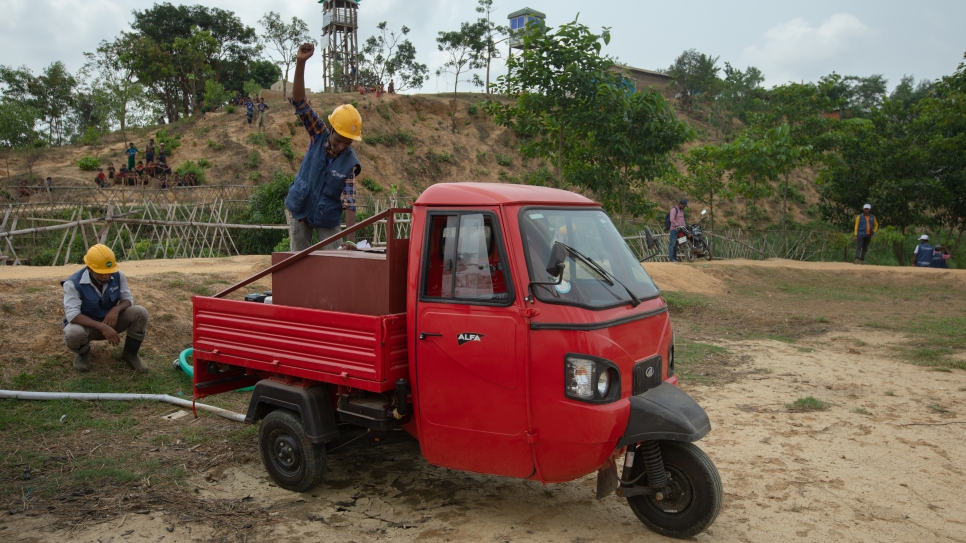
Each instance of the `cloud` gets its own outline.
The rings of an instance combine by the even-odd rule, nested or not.
[[[803,18],[796,18],[765,31],[763,45],[752,45],[744,50],[742,58],[747,64],[757,66],[767,77],[767,84],[780,84],[788,81],[813,80],[830,72],[829,66],[835,67],[837,59],[847,58],[874,36],[874,32],[854,15],[846,13],[839,13],[831,16],[816,27]]]

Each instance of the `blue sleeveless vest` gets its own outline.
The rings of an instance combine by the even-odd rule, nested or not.
[[[926,243],[920,243],[918,247],[918,251],[916,254],[915,266],[920,267],[931,267],[934,251],[934,247]]]
[[[342,195],[347,178],[360,163],[352,147],[347,148],[327,166],[327,154],[324,147],[330,136],[327,128],[310,148],[304,157],[298,173],[290,188],[284,204],[296,220],[304,219],[313,227],[336,228],[341,224],[342,208]]]
[[[860,238],[866,237],[866,219],[864,213],[858,215],[858,225],[857,236]],[[874,229],[875,221],[874,215],[870,214],[868,220],[869,224],[868,227],[870,236],[874,233]]]
[[[99,294],[93,284],[81,284],[81,278],[88,269],[84,268],[70,276],[69,281],[73,284],[79,295],[82,303],[81,310],[82,314],[98,321],[102,321],[107,314],[119,301],[121,296],[120,281],[120,272],[111,274],[110,279],[105,286],[103,295]]]

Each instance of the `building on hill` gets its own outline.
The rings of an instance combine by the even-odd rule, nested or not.
[[[508,42],[511,53],[513,48],[520,49],[523,45],[523,39],[522,34],[527,25],[531,23],[544,24],[546,18],[546,14],[530,8],[524,8],[508,15],[509,25],[509,37]]]
[[[287,86],[283,87],[286,83],[284,79],[279,79],[278,81],[272,84],[269,90],[275,92],[282,93],[285,88],[290,94],[293,87],[293,82],[287,82]],[[310,93],[312,90],[307,87],[305,88],[306,93]]]
[[[651,88],[665,94],[672,79],[669,75],[659,72],[623,65],[614,64],[609,70],[622,73],[629,79],[632,84],[635,91],[641,91],[645,88]]]

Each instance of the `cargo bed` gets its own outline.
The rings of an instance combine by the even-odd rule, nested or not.
[[[394,389],[396,379],[408,377],[406,313],[376,316],[197,296],[192,298],[194,327],[193,336],[196,398],[245,386],[260,379],[274,376],[291,381],[295,378],[346,386],[373,392],[384,392]]]

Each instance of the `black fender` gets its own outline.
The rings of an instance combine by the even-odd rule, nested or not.
[[[692,442],[702,439],[712,428],[706,412],[687,394],[675,386],[667,383],[662,384],[639,395],[630,397],[630,413],[624,434],[618,442],[617,448],[644,441],[661,440]]]
[[[249,424],[259,421],[275,409],[283,408],[299,414],[307,439],[313,443],[325,443],[337,439],[339,434],[330,396],[325,386],[317,386],[306,388],[293,386],[266,379],[260,381],[255,385],[245,420]]]

